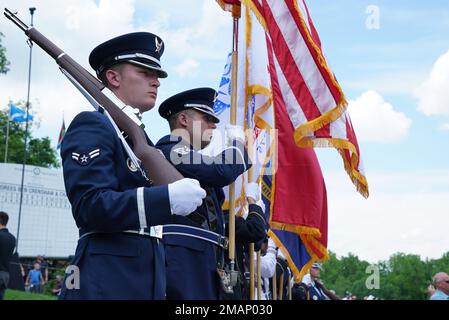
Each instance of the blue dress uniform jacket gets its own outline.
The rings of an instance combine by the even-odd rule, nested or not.
[[[325,294],[320,288],[313,284],[314,285],[310,285],[309,290],[310,301],[311,300],[328,300],[326,295]]]
[[[167,186],[152,186],[132,164],[114,128],[106,115],[100,112],[81,112],[72,122],[63,140],[61,153],[63,164],[65,186],[76,224],[80,231],[80,237],[72,264],[79,268],[80,282],[80,289],[63,287],[61,295],[61,299],[165,299],[165,256],[163,246],[159,239],[149,235],[150,227],[169,222],[171,213]]]
[[[192,214],[187,217],[172,216],[171,224],[182,225],[204,228],[205,224],[216,227],[210,230],[224,236],[224,219],[221,207],[224,200],[224,194],[221,188],[230,184],[240,175],[250,167],[248,157],[242,145],[238,147],[229,148],[215,158],[205,156],[195,151],[192,147],[179,137],[169,135],[162,138],[156,145],[185,177],[197,179],[202,187],[207,191],[207,196],[202,205]],[[167,292],[167,299],[192,300],[217,300],[220,296],[220,284],[217,272],[217,261],[223,258],[223,250],[217,250],[218,246],[201,239],[189,236],[173,234],[166,234],[164,225],[164,235],[163,240],[166,252]],[[215,212],[217,222],[212,221],[209,212]]]

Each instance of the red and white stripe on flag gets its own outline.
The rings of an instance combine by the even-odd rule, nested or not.
[[[346,111],[347,103],[341,88],[328,66],[322,49],[320,40],[315,28],[304,0],[242,0],[242,3],[251,8],[266,32],[269,52],[273,57],[274,68],[280,90],[273,93],[273,99],[284,105],[294,129],[294,135],[296,144],[301,147],[334,147],[338,149],[343,159],[345,168],[354,184],[363,196],[368,197],[368,185],[361,160],[356,136],[351,123],[349,115]]]

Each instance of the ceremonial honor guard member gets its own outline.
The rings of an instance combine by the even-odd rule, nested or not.
[[[82,112],[73,120],[63,140],[61,151],[66,191],[72,207],[72,212],[80,234],[75,256],[67,273],[61,295],[61,299],[165,299],[165,259],[163,246],[160,242],[162,231],[159,225],[169,222],[172,215],[187,215],[196,209],[206,194],[197,181],[190,179],[182,179],[168,185],[152,186],[150,171],[145,177],[130,159],[132,144],[101,108],[98,112]],[[164,44],[158,36],[144,31],[119,36],[100,45],[91,52],[89,62],[99,78],[120,101],[142,113],[154,107],[160,79],[167,76],[160,63],[160,57],[164,50]]]
[[[238,280],[231,293],[224,295],[223,299],[242,300],[249,300],[249,261],[248,244],[263,241],[266,237],[266,230],[267,226],[265,216],[265,206],[260,198],[260,189],[257,183],[251,182],[244,185],[245,195],[248,205],[248,212],[241,216],[235,216],[235,243],[236,269],[238,272]],[[227,222],[229,218],[229,213],[225,211],[225,221]],[[225,259],[228,263],[228,252],[226,252]],[[228,222],[225,226],[228,227]]]
[[[197,179],[208,194],[202,204],[196,211],[187,216],[172,216],[171,224],[164,226],[164,241],[166,250],[167,276],[167,299],[218,299],[220,295],[220,278],[216,270],[223,268],[224,252],[227,240],[224,234],[224,220],[221,206],[224,200],[224,194],[221,188],[230,184],[240,175],[250,167],[248,156],[244,147],[244,134],[243,129],[235,126],[227,126],[228,148],[217,156],[212,158],[198,152],[208,145],[212,137],[212,132],[219,120],[215,115],[213,108],[216,92],[210,88],[197,88],[177,94],[164,101],[159,108],[159,112],[162,117],[168,120],[172,134],[164,137],[156,145],[185,177]]]

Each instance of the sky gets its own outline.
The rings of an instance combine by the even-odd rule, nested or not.
[[[328,62],[341,85],[349,104],[349,111],[357,136],[370,189],[370,197],[366,200],[357,192],[345,172],[341,158],[335,149],[317,149],[328,192],[329,224],[329,249],[341,256],[351,252],[368,261],[386,260],[392,254],[398,252],[417,254],[424,258],[437,258],[449,250],[449,64],[449,8],[447,0],[335,0],[308,0],[307,4],[323,45]],[[54,42],[89,71],[88,54],[98,44],[117,35],[135,31],[150,31],[162,37],[166,48],[161,62],[170,77],[161,80],[157,106],[143,117],[147,132],[154,142],[168,132],[168,125],[158,116],[157,107],[166,98],[183,90],[203,86],[217,88],[232,41],[232,19],[212,0],[174,0],[156,1],[134,0],[78,0],[54,1],[2,0],[1,6],[16,10],[25,22],[30,22],[29,7],[36,7],[34,26]],[[55,147],[63,116],[67,126],[78,112],[93,109],[60,72],[53,60],[35,45],[33,52],[31,87],[31,101],[40,125],[33,128],[36,137],[49,136]],[[0,75],[0,108],[5,108],[9,100],[26,100],[29,49],[24,34],[3,15],[0,19],[0,31],[5,35],[2,42],[11,65],[7,75]]]

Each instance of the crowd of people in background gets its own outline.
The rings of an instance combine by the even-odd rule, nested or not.
[[[52,281],[49,270],[50,268],[48,262],[45,260],[43,255],[38,255],[35,260],[30,263],[19,263],[20,270],[23,282],[25,285],[25,290],[32,293],[44,293],[44,286],[51,286],[51,291],[54,295],[58,295],[62,287],[62,276],[57,274],[58,271],[62,273],[64,272],[64,268],[60,269],[53,268],[55,272]],[[16,247],[16,238],[8,231],[7,226],[9,220],[9,216],[6,212],[0,211],[0,300],[3,300],[6,289],[11,285],[11,271],[17,263],[13,262],[13,255],[17,256]]]
[[[45,259],[44,255],[37,255],[36,259],[30,263],[21,263],[20,267],[23,279],[25,286],[25,291],[33,293],[43,293],[50,292],[54,295],[58,295],[62,287],[62,283],[63,279],[61,275],[56,273],[62,273],[64,269],[59,269],[50,267],[48,262]],[[54,269],[54,272],[50,272],[50,269]],[[44,289],[48,286],[48,290]]]

